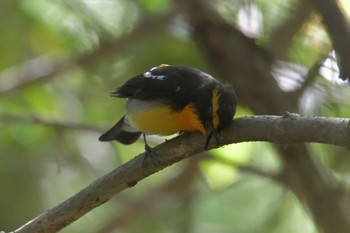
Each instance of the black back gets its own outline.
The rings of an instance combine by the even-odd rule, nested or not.
[[[141,74],[130,79],[124,84],[110,94],[115,97],[140,99],[143,100],[162,99],[162,101],[168,101],[175,110],[180,110],[189,103],[192,102],[202,105],[201,103],[210,103],[212,91],[207,90],[213,90],[219,83],[209,75],[195,68],[184,66],[160,66],[151,69]],[[205,93],[204,95],[200,93]]]

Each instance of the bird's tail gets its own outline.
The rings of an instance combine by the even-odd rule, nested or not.
[[[128,145],[133,143],[140,137],[141,133],[142,132],[129,132],[124,130],[125,121],[124,120],[125,116],[124,116],[110,129],[105,133],[99,137],[99,141],[109,141],[116,140],[123,144]]]

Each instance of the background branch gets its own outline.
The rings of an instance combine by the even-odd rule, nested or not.
[[[350,25],[343,13],[338,5],[337,1],[329,0],[311,0],[317,10],[321,15],[325,26],[333,43],[333,46],[336,52],[337,56],[338,64],[340,72],[340,77],[344,80],[350,77],[350,67],[349,63],[350,57],[350,48],[348,44],[350,40]]]
[[[204,140],[203,136],[198,133],[181,135],[158,146],[153,149],[155,166],[150,163],[145,163],[143,153],[95,181],[90,185],[72,197],[53,208],[45,212],[36,218],[15,231],[17,233],[32,233],[56,232],[78,219],[88,212],[112,198],[113,196],[127,188],[136,185],[140,180],[177,162],[203,151]],[[285,144],[307,142],[318,142],[346,146],[350,145],[350,119],[345,119],[314,117],[302,117],[292,114],[287,114],[283,117],[275,116],[257,116],[237,118],[233,122],[222,134],[222,144],[236,143],[246,141],[265,141]],[[338,195],[333,198],[342,198]],[[214,144],[209,146],[214,149]]]
[[[175,14],[175,11],[171,11],[167,13],[150,19],[145,20],[135,27],[133,31],[116,39],[101,39],[97,48],[89,53],[85,54],[78,58],[65,60],[61,59],[55,61],[51,56],[46,56],[35,58],[24,63],[11,68],[0,73],[0,80],[8,80],[7,82],[3,81],[0,85],[0,94],[5,94],[27,85],[48,79],[59,73],[64,72],[75,66],[80,66],[85,69],[89,69],[104,60],[107,60],[120,54],[128,48],[132,47],[139,42],[145,39],[145,37],[165,28],[169,23]]]
[[[316,81],[317,77],[319,77],[320,70],[324,64],[325,60],[329,57],[328,54],[320,57],[309,69],[307,73],[304,78],[303,82],[300,87],[293,92],[292,93],[292,98],[296,101],[301,97],[310,86]]]
[[[94,126],[86,124],[80,123],[67,122],[57,121],[46,119],[41,117],[35,116],[24,117],[6,114],[1,114],[0,117],[0,122],[6,124],[39,124],[50,127],[60,129],[72,129],[77,130],[92,131],[102,133],[104,130],[101,128]]]
[[[209,62],[224,79],[231,83],[235,87],[237,94],[240,98],[240,104],[246,105],[256,114],[282,114],[286,111],[298,112],[298,100],[279,88],[274,77],[272,76],[271,67],[273,63],[273,56],[267,52],[268,50],[260,46],[253,40],[244,35],[234,27],[228,23],[211,7],[203,1],[195,0],[177,0],[177,2],[188,21],[193,26],[194,30],[193,36],[195,40],[205,53]],[[320,231],[330,233],[334,231],[348,233],[350,228],[350,222],[343,208],[342,208],[338,198],[334,199],[327,195],[334,192],[333,186],[329,184],[325,177],[332,176],[329,172],[314,156],[305,144],[291,144],[287,149],[282,147],[275,147],[284,165],[283,172],[285,177],[288,181],[287,185],[296,195],[300,201],[308,207]],[[331,209],[335,214],[330,217],[325,209]],[[320,187],[322,187],[322,195],[319,195]],[[324,208],[320,212],[320,205]],[[315,203],[316,198],[319,203]]]
[[[189,65],[210,73],[221,81],[231,83],[235,89],[239,100],[238,115],[282,115],[285,111],[337,117],[348,117],[350,89],[339,80],[334,82],[339,72],[332,59],[321,60],[331,51],[332,34],[336,33],[347,53],[346,45],[348,32],[346,21],[340,25],[337,20],[345,17],[348,6],[341,1],[262,1],[233,4],[229,1],[174,0],[160,3],[156,1],[80,1],[76,4],[71,1],[47,1],[42,4],[32,4],[22,1],[1,1],[0,9],[5,9],[1,31],[0,86],[1,106],[0,123],[6,124],[0,136],[0,177],[2,188],[0,194],[0,209],[8,210],[0,219],[0,228],[8,233],[38,214],[67,198],[98,176],[138,154],[143,147],[138,142],[130,148],[119,144],[100,143],[95,139],[101,122],[121,117],[124,101],[108,98],[108,92],[130,77],[148,68],[162,63]],[[189,195],[174,196],[176,200],[158,200],[161,207],[169,206],[166,212],[151,205],[148,213],[140,214],[139,208],[128,209],[136,196],[141,206],[147,206],[147,196],[180,172],[189,161],[184,161],[178,166],[173,166],[134,189],[127,192],[68,227],[65,231],[98,232],[110,220],[129,232],[150,231],[197,231],[207,226],[208,219],[219,228],[245,229],[249,232],[297,232],[300,226],[305,226],[305,233],[317,232],[328,233],[350,232],[349,201],[343,201],[343,191],[349,184],[350,154],[344,147],[303,143],[280,144],[256,143],[242,144],[207,153],[210,159],[200,162],[199,175],[194,178]],[[336,143],[348,145],[345,124],[334,124],[335,130],[329,129]],[[281,129],[271,125],[273,129],[265,127],[263,135],[277,135]],[[326,26],[326,18],[330,19],[329,40],[320,21],[322,17]],[[314,124],[307,123],[302,133],[308,135]],[[18,212],[13,208],[13,203],[20,204],[22,211]],[[130,224],[120,225],[131,213]],[[160,193],[151,200],[166,197],[166,193]],[[294,115],[285,115],[294,126]],[[262,208],[268,203],[267,198],[275,208]],[[100,218],[100,212],[108,215],[112,219]],[[323,4],[324,15],[316,4]],[[275,196],[277,190],[288,195]],[[338,47],[336,56],[340,65],[340,55]],[[311,135],[322,141],[323,135]],[[243,205],[245,212],[236,211]],[[199,135],[199,147],[204,143]],[[338,7],[335,12],[328,4]],[[148,138],[159,143],[159,138]],[[338,13],[343,6],[344,15]],[[222,196],[216,199],[219,189]],[[278,73],[274,70],[275,62],[278,68]],[[247,170],[258,175],[246,174]],[[73,216],[78,219],[82,213]],[[289,226],[290,221],[298,223]],[[111,222],[110,227],[118,227]],[[203,155],[194,157],[203,159]],[[90,221],[98,218],[102,221]]]
[[[293,38],[299,31],[307,21],[310,16],[312,12],[312,5],[308,2],[300,1],[296,7],[290,10],[290,13],[286,20],[284,21],[273,30],[270,36],[269,44],[267,46],[268,51],[275,60],[279,60],[285,58],[286,55],[292,44]]]
[[[195,40],[202,49],[207,59],[220,75],[224,79],[231,83],[235,88],[241,104],[249,106],[257,114],[281,114],[287,110],[294,109],[295,103],[285,102],[286,97],[286,93],[279,89],[278,85],[271,72],[272,57],[268,54],[266,49],[257,45],[253,39],[249,38],[236,28],[232,26],[228,23],[211,7],[198,0],[193,0],[189,1],[183,0],[177,0],[177,1],[188,21],[194,28],[193,36]],[[282,105],[285,109],[281,110]]]

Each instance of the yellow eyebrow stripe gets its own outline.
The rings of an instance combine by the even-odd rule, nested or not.
[[[212,115],[212,119],[213,127],[216,129],[218,127],[219,123],[220,120],[218,115],[219,103],[218,89],[217,87],[213,90],[212,97],[212,106],[213,110]]]

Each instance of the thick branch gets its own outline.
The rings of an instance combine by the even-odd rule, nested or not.
[[[204,137],[198,133],[184,134],[166,142],[154,148],[153,150],[155,166],[150,163],[144,164],[144,154],[140,155],[95,181],[90,185],[72,197],[34,219],[15,231],[17,233],[32,233],[56,232],[78,219],[91,210],[107,201],[115,195],[127,188],[135,185],[142,179],[175,163],[198,153],[204,150]],[[309,142],[315,142],[332,144],[342,146],[349,147],[350,143],[350,119],[317,117],[301,117],[296,114],[287,114],[283,117],[275,116],[260,116],[244,117],[235,119],[231,125],[222,132],[222,143],[227,144],[248,141],[265,141],[283,144]],[[209,148],[214,148],[212,143]]]
[[[169,204],[174,200],[179,201],[179,199],[186,199],[186,197],[192,193],[193,185],[195,179],[198,173],[199,165],[198,167],[199,161],[204,157],[194,157],[194,159],[191,159],[184,169],[166,182],[160,186],[155,188],[150,192],[138,199],[133,198],[131,201],[124,205],[125,208],[121,210],[118,210],[118,214],[114,215],[109,223],[103,226],[104,227],[95,233],[109,233],[125,227],[125,225],[132,224],[134,223],[136,218],[143,214],[153,212],[156,208],[158,212],[160,208],[165,211],[169,208]]]

